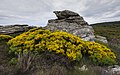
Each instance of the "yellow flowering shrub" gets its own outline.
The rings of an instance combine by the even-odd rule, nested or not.
[[[106,65],[109,64],[110,65],[114,63],[114,64],[117,63],[113,60],[117,58],[116,57],[114,53],[108,48],[105,46],[98,43],[92,42],[86,42],[85,46],[84,44],[84,49],[83,54],[88,56],[91,60],[98,64],[102,65]]]
[[[61,32],[58,31],[54,32],[48,35],[44,34],[43,37],[41,37],[42,35],[41,34],[36,37],[35,40],[39,40],[39,38],[43,39],[37,44],[35,46],[36,49],[35,50],[39,51],[41,48],[41,51],[47,50],[51,52],[55,52],[55,53],[64,55],[68,57],[69,59],[74,60],[79,59],[83,56],[81,54],[82,47],[83,49],[82,43],[84,43],[84,41],[83,41],[79,38],[75,36],[71,35],[73,34],[69,34],[66,32]]]
[[[4,40],[7,41],[13,38],[12,36],[8,35],[6,35],[0,34],[0,41]]]
[[[60,54],[66,56],[70,59],[73,60],[79,59],[82,57],[81,53],[82,47],[82,43],[84,43],[84,41],[83,41],[79,38],[75,36],[71,35],[73,34],[69,34],[66,32],[60,32],[58,31],[52,32],[49,30],[43,30],[39,29],[35,28],[37,29],[31,29],[31,30],[20,35],[12,39],[8,42],[8,45],[10,45],[10,50],[11,48],[10,52],[12,52],[16,54],[19,54],[25,52],[31,51],[41,53],[47,50],[47,51],[51,52],[55,52],[56,54]]]
[[[10,53],[12,53],[16,55],[23,53],[26,53],[30,51],[31,52],[37,52],[39,54],[43,52],[47,51],[62,55],[66,57],[72,61],[77,60],[79,60],[86,55],[87,56],[95,62],[99,62],[101,64],[105,63],[106,64],[107,64],[112,61],[115,61],[116,56],[115,55],[111,50],[104,46],[94,42],[86,42],[84,41],[80,38],[74,35],[70,34],[66,32],[62,32],[58,31],[51,32],[50,30],[46,30],[37,28],[33,29],[32,29],[27,32],[24,33],[18,36],[17,36],[9,41],[8,44],[10,47]],[[104,61],[108,60],[110,61],[106,63],[106,62]]]

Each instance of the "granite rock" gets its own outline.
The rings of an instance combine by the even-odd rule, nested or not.
[[[107,37],[99,36],[101,35],[96,35],[95,38],[96,41],[99,41],[104,43],[108,43],[108,42],[106,38]]]
[[[94,31],[91,25],[90,27],[89,24],[84,20],[82,16],[79,15],[79,14],[72,11],[66,10],[62,10],[64,11],[54,11],[55,15],[56,13],[57,19],[54,19],[48,20],[48,23],[46,27],[44,28],[49,29],[53,31],[58,30],[62,31],[66,31],[67,32],[78,36],[82,38],[83,40],[88,41],[94,41],[95,37],[94,35]]]

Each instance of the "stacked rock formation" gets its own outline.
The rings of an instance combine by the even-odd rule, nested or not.
[[[54,19],[48,20],[48,23],[46,27],[44,28],[49,29],[53,31],[56,30],[65,31],[72,34],[76,35],[82,38],[83,40],[88,41],[94,41],[95,36],[94,35],[94,31],[91,25],[90,27],[87,22],[82,18],[84,17],[82,17],[77,13],[67,10],[63,10],[65,11],[54,11],[55,15],[56,13],[57,19]]]

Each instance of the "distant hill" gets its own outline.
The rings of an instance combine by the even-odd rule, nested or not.
[[[120,21],[114,21],[112,22],[107,22],[99,23],[91,24],[92,26],[95,25],[113,25],[118,26],[116,25],[120,26]]]
[[[113,22],[107,22],[101,23],[91,24],[91,27],[92,25],[95,31],[95,34],[98,35],[104,36],[107,37],[107,38],[109,41],[113,39],[113,38],[120,39],[120,21],[117,21]]]
[[[113,49],[114,53],[115,51],[116,53],[118,57],[117,57],[120,62],[120,54],[119,56],[120,52],[120,21],[116,21],[114,22],[106,22],[102,23],[90,24],[93,26],[95,33],[95,35],[99,35],[103,36],[107,38],[109,47]]]

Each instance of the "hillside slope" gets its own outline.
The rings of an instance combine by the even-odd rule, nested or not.
[[[120,59],[120,54],[119,56],[120,50],[120,21],[115,21],[117,22],[108,22],[93,24],[91,24],[93,27],[95,31],[96,36],[97,35],[100,35],[106,37],[107,38],[109,47],[113,49],[113,51],[117,53],[119,61]]]
[[[103,23],[91,24],[93,27],[95,31],[95,35],[96,34],[107,37],[107,38],[109,41],[113,39],[113,38],[120,39],[120,21],[115,21],[117,22],[107,22]]]

